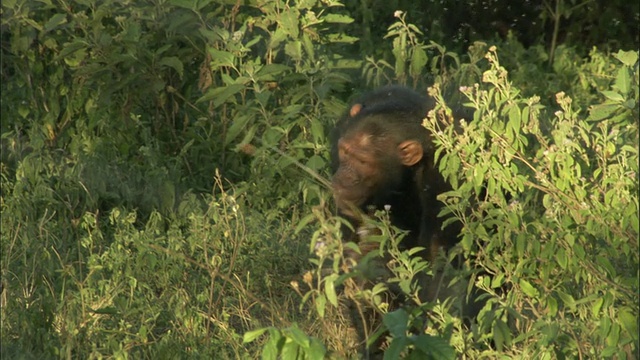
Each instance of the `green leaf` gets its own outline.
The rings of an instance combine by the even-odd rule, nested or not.
[[[631,67],[638,61],[638,52],[636,51],[625,51],[619,50],[619,53],[612,55],[619,60],[625,65]]]
[[[108,307],[105,307],[97,309],[92,309],[92,312],[96,314],[114,315],[119,313],[118,312],[116,308],[111,306],[106,306]]]
[[[310,343],[309,337],[301,330],[294,324],[294,325],[286,329],[285,334],[289,338],[302,347],[307,348],[309,347]]]
[[[597,121],[609,118],[614,115],[617,110],[619,109],[619,105],[611,104],[600,104],[602,105],[597,105],[591,108],[589,116],[586,121]]]
[[[287,71],[291,70],[291,67],[281,64],[267,64],[261,68],[256,74],[256,80],[273,80],[277,78],[273,75],[279,75]]]
[[[549,313],[549,316],[554,317],[555,317],[558,311],[558,304],[556,299],[552,296],[548,296],[547,299],[547,309]]]
[[[334,282],[337,276],[337,274],[332,274],[325,279],[325,293],[327,297],[327,298],[332,305],[336,307],[338,306],[338,302],[336,293],[335,288],[335,284]]]
[[[281,349],[281,352],[279,357],[272,359],[295,360],[300,359],[300,354],[301,350],[299,345],[293,341],[285,341]]]
[[[606,270],[606,272],[610,278],[615,278],[617,275],[615,270],[610,261],[607,257],[600,255],[599,254],[596,258],[596,262]]]
[[[629,69],[625,67],[619,69],[613,88],[617,89],[622,94],[626,94],[630,91],[631,85],[631,79]]]
[[[575,236],[571,234],[566,234],[564,238],[564,239],[567,243],[567,244],[571,249],[575,243]]]
[[[319,340],[315,338],[311,338],[311,342],[310,347],[306,350],[305,354],[306,354],[309,360],[321,360],[325,359],[326,352],[326,348],[324,346]]]
[[[54,29],[58,26],[62,24],[67,22],[66,14],[60,13],[53,15],[45,25],[43,30],[44,32],[48,32]]]
[[[591,307],[592,316],[596,318],[597,318],[600,316],[600,312],[604,303],[604,297],[598,297],[593,303]]]
[[[360,40],[358,37],[349,36],[343,33],[338,33],[334,34],[329,34],[325,35],[329,43],[343,43],[352,44]],[[347,59],[343,59],[335,63],[339,68],[341,63],[346,65],[349,64],[356,64],[358,65],[344,66],[351,68],[358,68],[361,66],[359,61],[356,61]]]
[[[182,79],[184,72],[184,68],[183,64],[178,57],[172,56],[170,57],[163,57],[159,62],[160,65],[167,66],[173,68],[178,74],[181,79]]]
[[[628,310],[627,308],[624,308],[619,311],[618,316],[618,321],[622,324],[623,328],[627,331],[634,341],[638,341],[638,321],[637,316],[633,312]],[[636,313],[637,314],[637,310]]]
[[[218,50],[214,48],[209,48],[208,51],[212,58],[212,62],[214,65],[221,66],[234,67],[235,61],[235,57],[232,53],[225,51]]]
[[[279,353],[282,346],[281,339],[284,344],[284,340],[279,330],[274,328],[268,328],[269,332],[269,340],[265,344],[262,351],[261,358],[265,360],[269,360],[278,358]]]
[[[321,318],[323,318],[325,314],[326,304],[327,299],[326,298],[323,294],[317,294],[319,295],[315,298],[315,302],[316,310],[318,314]]]
[[[602,94],[608,99],[613,101],[617,103],[621,103],[624,102],[624,97],[620,94],[618,92],[612,91],[607,91],[609,90],[605,91],[602,91]]]
[[[383,318],[383,322],[386,327],[389,331],[392,336],[396,337],[405,336],[407,330],[408,316],[407,312],[403,309],[399,309],[389,313],[385,314]]]
[[[574,298],[570,295],[562,291],[558,290],[556,292],[563,302],[565,306],[569,307],[572,310],[576,309],[575,308],[575,302]]]
[[[253,330],[246,332],[243,336],[243,343],[248,343],[253,341],[260,336],[266,332],[269,328],[263,328],[259,329]]]
[[[412,343],[415,347],[418,350],[429,359],[446,360],[452,360],[456,359],[456,353],[454,349],[445,338],[424,334],[410,338]],[[423,356],[417,358],[425,358]]]
[[[516,104],[514,104],[510,106],[510,108],[508,114],[509,121],[509,125],[514,129],[514,133],[517,134],[521,131],[521,114],[519,106]]]
[[[510,346],[512,336],[508,327],[506,323],[499,319],[496,319],[493,325],[493,337],[496,347],[499,351],[503,351],[502,350],[505,345]]]
[[[198,103],[213,100],[215,108],[221,105],[234,95],[245,89],[245,85],[241,84],[231,84],[231,85],[213,88],[210,88],[205,95],[200,98],[196,101]]]
[[[346,15],[343,15],[330,13],[326,15],[322,18],[325,22],[329,23],[348,24],[353,23],[354,19]]]
[[[546,347],[550,344],[555,343],[557,339],[559,331],[559,327],[557,323],[551,323],[547,325],[542,327],[541,332],[545,335],[542,340],[541,344]]]
[[[539,294],[536,288],[531,285],[527,280],[522,279],[518,282],[523,292],[528,296],[532,298],[537,298]]]
[[[287,10],[283,10],[280,14],[279,24],[289,37],[296,40],[299,36],[299,25],[300,14],[297,9],[291,8],[287,8]]]
[[[401,355],[403,351],[406,347],[408,343],[408,339],[404,336],[400,337],[397,337],[393,339],[384,353],[383,360],[392,360],[401,359]]]
[[[315,170],[320,170],[325,168],[326,164],[325,159],[318,155],[312,155],[314,156],[310,157],[306,164],[310,169]]]
[[[425,66],[428,61],[427,55],[423,48],[419,47],[415,47],[413,51],[412,56],[410,63],[410,68],[409,70],[411,75],[415,77],[419,76],[422,72]]]
[[[494,288],[498,288],[504,284],[504,274],[502,273],[498,273],[496,276],[491,279],[491,288],[496,289]]]
[[[63,59],[64,59],[69,56],[73,53],[79,50],[83,49],[83,50],[87,48],[87,44],[81,41],[77,40],[75,41],[70,43],[66,43],[64,44],[62,49],[59,54],[55,57],[56,60]]]
[[[294,60],[297,61],[301,61],[302,59],[302,43],[299,41],[289,41],[285,46],[285,53],[289,56]]]
[[[248,113],[247,114],[236,116],[233,121],[227,132],[224,143],[225,146],[231,143],[240,134],[242,130],[246,130],[247,125],[252,118],[252,114]]]
[[[555,256],[556,260],[562,269],[566,269],[567,268],[568,258],[567,258],[565,250],[563,248],[559,248],[556,253]]]

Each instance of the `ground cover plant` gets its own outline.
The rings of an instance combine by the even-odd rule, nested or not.
[[[200,358],[356,358],[362,355],[346,303],[371,308],[380,315],[382,330],[368,334],[367,341],[383,340],[385,359],[411,358],[638,359],[638,83],[638,6],[624,1],[549,1],[540,6],[507,7],[498,2],[481,19],[462,17],[484,9],[484,1],[470,1],[465,9],[457,1],[389,2],[316,0],[280,1],[8,1],[2,1],[0,219],[0,355],[4,358],[147,358],[151,359]],[[329,150],[327,135],[354,95],[390,83],[403,84],[431,94],[438,102],[423,123],[434,135],[441,172],[453,188],[438,198],[462,225],[461,242],[450,255],[463,258],[444,285],[464,295],[475,286],[483,290],[486,304],[471,324],[455,315],[456,300],[421,302],[412,279],[432,266],[397,247],[404,234],[391,226],[384,210],[369,221],[379,250],[353,270],[342,253],[355,245],[342,242],[328,184]],[[402,308],[389,307],[384,294],[393,285],[408,299]],[[452,118],[453,109],[467,112],[464,121]],[[363,288],[358,276],[378,280]],[[533,19],[530,28],[521,24],[525,15]]]

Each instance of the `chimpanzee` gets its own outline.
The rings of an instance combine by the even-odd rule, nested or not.
[[[434,149],[429,131],[421,125],[428,111],[434,107],[434,101],[408,88],[400,86],[386,86],[363,96],[352,105],[347,113],[338,123],[333,131],[331,152],[333,176],[332,183],[334,198],[340,214],[350,220],[355,229],[359,226],[361,214],[390,206],[390,218],[393,225],[409,232],[402,244],[407,248],[418,246],[427,248],[423,256],[432,262],[441,248],[447,249],[456,243],[459,226],[452,225],[441,231],[443,220],[437,216],[443,204],[436,199],[438,194],[449,190],[449,186],[439,173],[434,162]],[[347,229],[343,229],[346,237],[352,236]]]
[[[405,248],[424,247],[425,251],[418,254],[432,263],[442,249],[447,250],[457,242],[461,224],[453,224],[442,230],[443,220],[437,216],[443,205],[437,198],[438,194],[451,189],[438,171],[434,157],[435,151],[429,131],[422,126],[423,120],[434,106],[434,100],[403,86],[387,86],[367,94],[355,102],[333,130],[331,155],[333,176],[332,181],[333,194],[339,213],[349,220],[355,230],[362,225],[363,216],[369,215],[374,210],[389,209],[391,224],[409,232],[400,245]],[[422,289],[420,296],[423,301],[430,301],[450,295],[448,291],[440,292],[439,285],[442,281],[443,272],[437,271],[433,278],[421,273],[418,278]],[[362,339],[366,336],[362,315],[354,312],[353,320]],[[347,240],[357,235],[343,226],[343,235]],[[376,315],[371,313],[373,323]]]

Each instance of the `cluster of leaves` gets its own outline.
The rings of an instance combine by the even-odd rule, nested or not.
[[[468,106],[475,109],[474,118],[462,122],[460,126],[443,126],[444,121],[433,114],[425,125],[434,133],[441,152],[440,169],[453,185],[454,190],[441,197],[453,214],[465,224],[461,246],[482,270],[476,285],[494,297],[477,319],[483,338],[494,342],[496,350],[504,354],[537,358],[569,357],[632,358],[638,343],[638,184],[638,52],[620,52],[613,56],[614,70],[610,73],[608,90],[602,92],[600,101],[585,112],[575,111],[571,98],[562,92],[556,94],[557,109],[551,117],[552,110],[541,105],[538,97],[522,98],[508,79],[508,71],[500,64],[494,47],[486,55],[491,66],[483,75],[483,84],[461,89],[469,100]],[[598,67],[608,67],[610,62],[594,57]],[[436,88],[433,93],[444,104]]]
[[[321,201],[320,186],[295,165],[315,170],[326,168],[325,131],[344,105],[337,97],[349,77],[334,68],[357,66],[357,61],[345,62],[331,55],[330,46],[354,40],[331,31],[330,24],[348,23],[350,18],[330,12],[336,2],[303,1],[291,8],[282,2],[262,1],[238,8],[221,1],[172,1],[163,5],[117,1],[56,3],[14,0],[2,3],[2,236],[2,347],[3,355],[30,354],[35,357],[119,357],[251,356],[252,348],[244,345],[237,334],[257,326],[273,323],[284,324],[299,315],[288,307],[296,293],[282,290],[306,262],[305,235],[292,233],[302,204]]]
[[[384,358],[454,358],[453,350],[470,358],[503,356],[533,358],[633,357],[638,348],[638,195],[638,53],[621,51],[609,58],[594,50],[591,59],[570,70],[586,80],[575,94],[583,104],[592,105],[586,112],[563,92],[557,92],[555,104],[542,105],[538,96],[524,97],[508,76],[509,72],[499,63],[495,46],[489,48],[482,62],[476,55],[487,46],[478,42],[470,51],[471,62],[450,74],[454,83],[467,74],[476,75],[482,66],[488,67],[481,74],[482,84],[459,88],[467,100],[466,106],[474,110],[472,119],[454,120],[437,84],[430,92],[440,104],[424,124],[435,135],[441,172],[453,185],[454,190],[441,196],[447,207],[443,214],[453,214],[464,226],[460,251],[467,257],[466,263],[451,280],[450,285],[462,283],[471,275],[472,283],[485,293],[486,304],[470,331],[447,312],[452,303],[424,304],[416,297],[416,279],[430,268],[406,252],[398,252],[393,230],[384,222],[374,224],[382,235],[366,237],[379,245],[375,255],[393,259],[367,268],[369,257],[365,256],[354,270],[349,267],[349,259],[342,256],[346,249],[358,252],[357,244],[340,242],[335,234],[336,223],[322,214],[312,214],[323,226],[314,234],[318,282],[306,281],[311,288],[304,296],[304,300],[312,299],[318,315],[323,319],[328,304],[338,309],[346,302],[354,302],[385,315],[378,331],[367,336],[368,344],[375,343],[383,331],[389,331],[389,345]],[[409,314],[403,309],[390,312],[384,295],[393,283],[414,303]],[[390,35],[403,37],[416,29],[400,21],[390,28]],[[397,52],[400,61],[416,61],[413,50]],[[373,284],[362,288],[351,281],[358,278],[373,280]],[[556,61],[566,63],[573,53],[558,53]],[[425,339],[420,334],[425,328],[436,337]],[[380,280],[380,267],[390,271]],[[343,294],[336,294],[336,286],[345,286]],[[442,347],[442,339],[454,348]],[[417,42],[407,48],[424,46]]]

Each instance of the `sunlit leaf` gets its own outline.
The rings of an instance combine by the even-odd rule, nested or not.
[[[243,341],[244,343],[248,343],[253,341],[257,338],[261,336],[263,334],[269,329],[267,328],[262,328],[260,329],[253,330],[246,332],[243,336]]]

